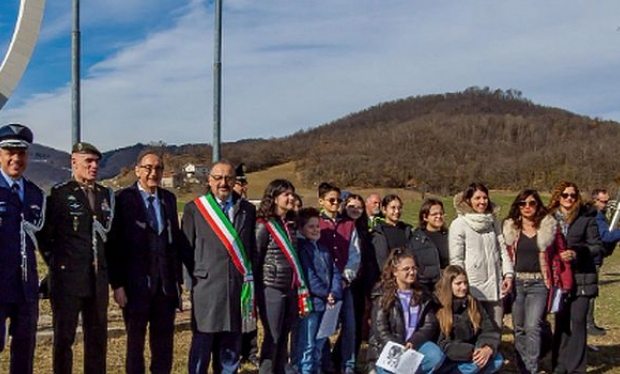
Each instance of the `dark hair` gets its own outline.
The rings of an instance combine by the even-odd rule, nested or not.
[[[315,208],[311,207],[307,207],[299,210],[297,214],[297,222],[298,228],[303,228],[308,222],[311,218],[320,218],[320,211]]]
[[[162,167],[163,165],[164,167],[164,162],[162,152],[158,150],[152,149],[145,149],[140,152],[139,153],[136,159],[136,166],[140,166],[141,163],[143,159],[144,158],[148,155],[152,155],[156,156],[160,159]]]
[[[519,229],[523,228],[522,227],[522,218],[520,210],[519,203],[524,201],[531,196],[535,200],[537,205],[535,214],[533,218],[535,228],[538,229],[542,220],[548,213],[547,207],[545,207],[539,194],[535,189],[523,189],[515,198],[510,208],[507,218],[512,220],[514,225]]]
[[[403,204],[402,200],[398,195],[394,194],[388,194],[383,198],[381,202],[381,206],[382,208],[386,208],[389,204],[391,202],[395,200],[399,201],[401,204],[402,206]]]
[[[303,201],[300,195],[296,193],[294,193],[293,196],[296,201],[299,201],[300,205],[300,208],[303,207]]]
[[[318,197],[320,198],[324,198],[329,192],[336,191],[339,195],[341,192],[340,188],[330,183],[326,182],[323,182],[319,185],[318,190]]]
[[[441,332],[446,336],[450,336],[453,328],[453,309],[452,311],[453,298],[452,283],[457,276],[462,275],[469,279],[466,272],[460,265],[450,265],[443,270],[442,275],[436,286],[436,295],[442,307],[436,313],[437,319],[439,323]],[[469,317],[474,329],[475,334],[479,331],[481,324],[481,316],[476,299],[471,295],[469,287],[469,281],[468,279],[467,301],[467,309]]]
[[[428,223],[423,220],[427,218],[430,213],[430,209],[435,205],[439,205],[444,212],[445,212],[444,206],[441,200],[433,198],[428,198],[424,200],[424,201],[420,209],[418,216],[419,221],[417,226],[422,229],[425,229]],[[445,220],[443,225],[440,231],[447,231],[447,227],[445,225]]]
[[[355,219],[355,224],[357,232],[361,235],[366,233],[369,231],[368,216],[365,209],[365,201],[361,195],[357,194],[350,194],[344,201],[345,210],[345,214],[348,216],[346,212],[346,206],[351,200],[355,200],[359,201],[362,205],[362,213],[360,217],[356,221]]]
[[[380,283],[381,293],[382,291],[381,306],[384,310],[389,310],[394,304],[397,298],[397,291],[398,287],[393,273],[400,262],[406,258],[411,258],[414,262],[417,265],[413,254],[404,248],[395,248],[390,253],[383,267]],[[412,305],[415,305],[419,303],[423,291],[417,281],[412,284],[413,293],[412,298]]]
[[[276,210],[275,201],[276,197],[284,193],[289,189],[294,192],[295,188],[290,181],[283,179],[272,180],[265,190],[263,197],[260,203],[257,215],[261,218],[268,220],[275,217],[275,208]],[[294,214],[293,210],[292,211],[287,212],[287,220],[293,220]]]
[[[551,198],[547,207],[550,214],[554,214],[559,209],[560,205],[560,197],[564,190],[571,187],[574,189],[577,196],[575,200],[575,204],[571,208],[566,217],[566,222],[571,223],[577,216],[579,209],[583,203],[579,189],[575,183],[566,181],[562,181],[557,184],[554,189]]]
[[[608,194],[608,192],[606,189],[602,188],[597,188],[591,191],[591,199],[593,202],[597,200],[598,199],[598,195],[602,193],[604,194]]]
[[[493,213],[493,207],[491,201],[489,197],[489,191],[487,187],[483,184],[478,182],[474,182],[469,185],[463,192],[463,200],[467,205],[472,206],[471,199],[477,190],[485,193],[488,198],[488,204],[484,213]]]

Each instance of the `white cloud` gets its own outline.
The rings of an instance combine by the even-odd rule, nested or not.
[[[613,86],[620,78],[619,34],[616,30],[620,2],[600,1],[595,8],[586,3],[519,1],[498,2],[476,1],[466,2],[393,0],[389,2],[372,0],[326,0],[309,2],[231,0],[225,2],[223,68],[223,140],[287,135],[299,129],[317,125],[378,103],[412,95],[461,90],[472,85],[519,89],[535,102],[560,107],[583,114],[620,120],[617,109],[620,92]],[[189,0],[185,5],[174,9],[170,18],[150,26],[145,36],[125,39],[114,46],[114,53],[103,57],[86,71],[83,89],[83,138],[107,149],[143,142],[162,140],[169,143],[210,142],[212,117],[213,7],[199,0]],[[68,84],[62,87],[28,98],[0,113],[0,120],[12,118],[33,125],[42,143],[68,149],[70,133],[70,98]],[[137,1],[131,5],[124,1],[114,0],[109,7],[101,5],[97,12],[117,15],[127,23],[142,5],[159,3],[145,13],[162,20],[161,9],[171,10],[170,2]],[[101,17],[92,15],[93,28],[105,30]]]

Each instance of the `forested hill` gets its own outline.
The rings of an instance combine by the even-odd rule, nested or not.
[[[613,187],[616,176],[620,175],[620,126],[616,122],[590,118],[559,109],[534,104],[516,90],[495,90],[473,87],[462,92],[411,97],[377,105],[318,127],[298,132],[283,138],[243,140],[222,145],[222,155],[234,163],[245,162],[249,172],[296,160],[297,170],[309,186],[328,179],[342,186],[371,187],[409,187],[445,194],[453,192],[474,180],[487,183],[490,187],[515,189],[530,186],[548,191],[558,180],[573,180],[585,189],[595,186]],[[177,146],[162,145],[168,154],[166,166],[179,166],[189,161],[206,163],[211,159],[211,146],[198,144]],[[104,154],[107,161],[114,157],[116,173],[124,165],[132,165],[137,151],[146,146],[141,144]]]
[[[324,180],[331,180],[343,186],[358,186],[411,187],[441,193],[452,193],[473,180],[482,181],[495,188],[516,189],[529,186],[547,190],[560,180],[571,180],[588,189],[594,186],[614,186],[613,179],[620,174],[620,126],[616,122],[600,120],[574,114],[565,110],[537,105],[526,99],[516,90],[490,90],[486,88],[470,88],[462,92],[414,97],[381,104],[307,131],[299,132],[285,138],[259,142],[229,144],[231,155],[241,154],[251,170],[289,160],[298,160],[298,168],[307,182],[315,183]]]

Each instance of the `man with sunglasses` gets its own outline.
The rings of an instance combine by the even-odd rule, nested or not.
[[[603,258],[612,254],[616,246],[620,240],[620,231],[616,228],[610,228],[606,219],[606,215],[610,201],[610,197],[608,191],[602,188],[595,188],[591,194],[591,204],[597,208],[597,213],[596,220],[603,247],[605,251],[604,255],[598,255],[595,259],[596,271],[598,275],[603,264]],[[594,314],[596,297],[591,297],[587,318],[587,329],[588,335],[597,336],[601,336],[606,334],[606,330],[595,323]]]
[[[151,355],[151,373],[170,373],[172,366],[175,310],[180,307],[180,291],[181,273],[180,256],[181,236],[178,219],[176,198],[173,193],[160,187],[164,169],[163,159],[151,149],[139,153],[134,171],[138,180],[132,185],[119,191],[116,196],[115,217],[107,247],[110,283],[114,291],[114,300],[122,309],[127,335],[126,373],[145,374],[145,361],[144,356],[145,340],[148,326]]]
[[[342,202],[341,191],[338,187],[324,181],[318,187],[319,204],[322,208],[320,222],[321,236],[319,242],[330,250],[336,264],[341,273],[344,282],[343,297],[343,304],[341,310],[342,327],[339,338],[336,344],[335,355],[332,355],[333,362],[339,364],[338,372],[349,374],[354,372],[356,356],[355,347],[355,321],[353,297],[350,286],[353,280],[357,277],[361,261],[361,246],[359,236],[355,227],[355,222],[344,215],[339,215],[339,209]],[[323,363],[324,371],[330,371],[329,360],[324,356]],[[329,351],[329,344],[325,344],[324,355]]]

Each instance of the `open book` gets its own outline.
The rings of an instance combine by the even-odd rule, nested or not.
[[[423,359],[424,355],[412,349],[406,349],[403,345],[390,341],[384,346],[376,365],[389,372],[397,374],[411,374],[416,372]]]

